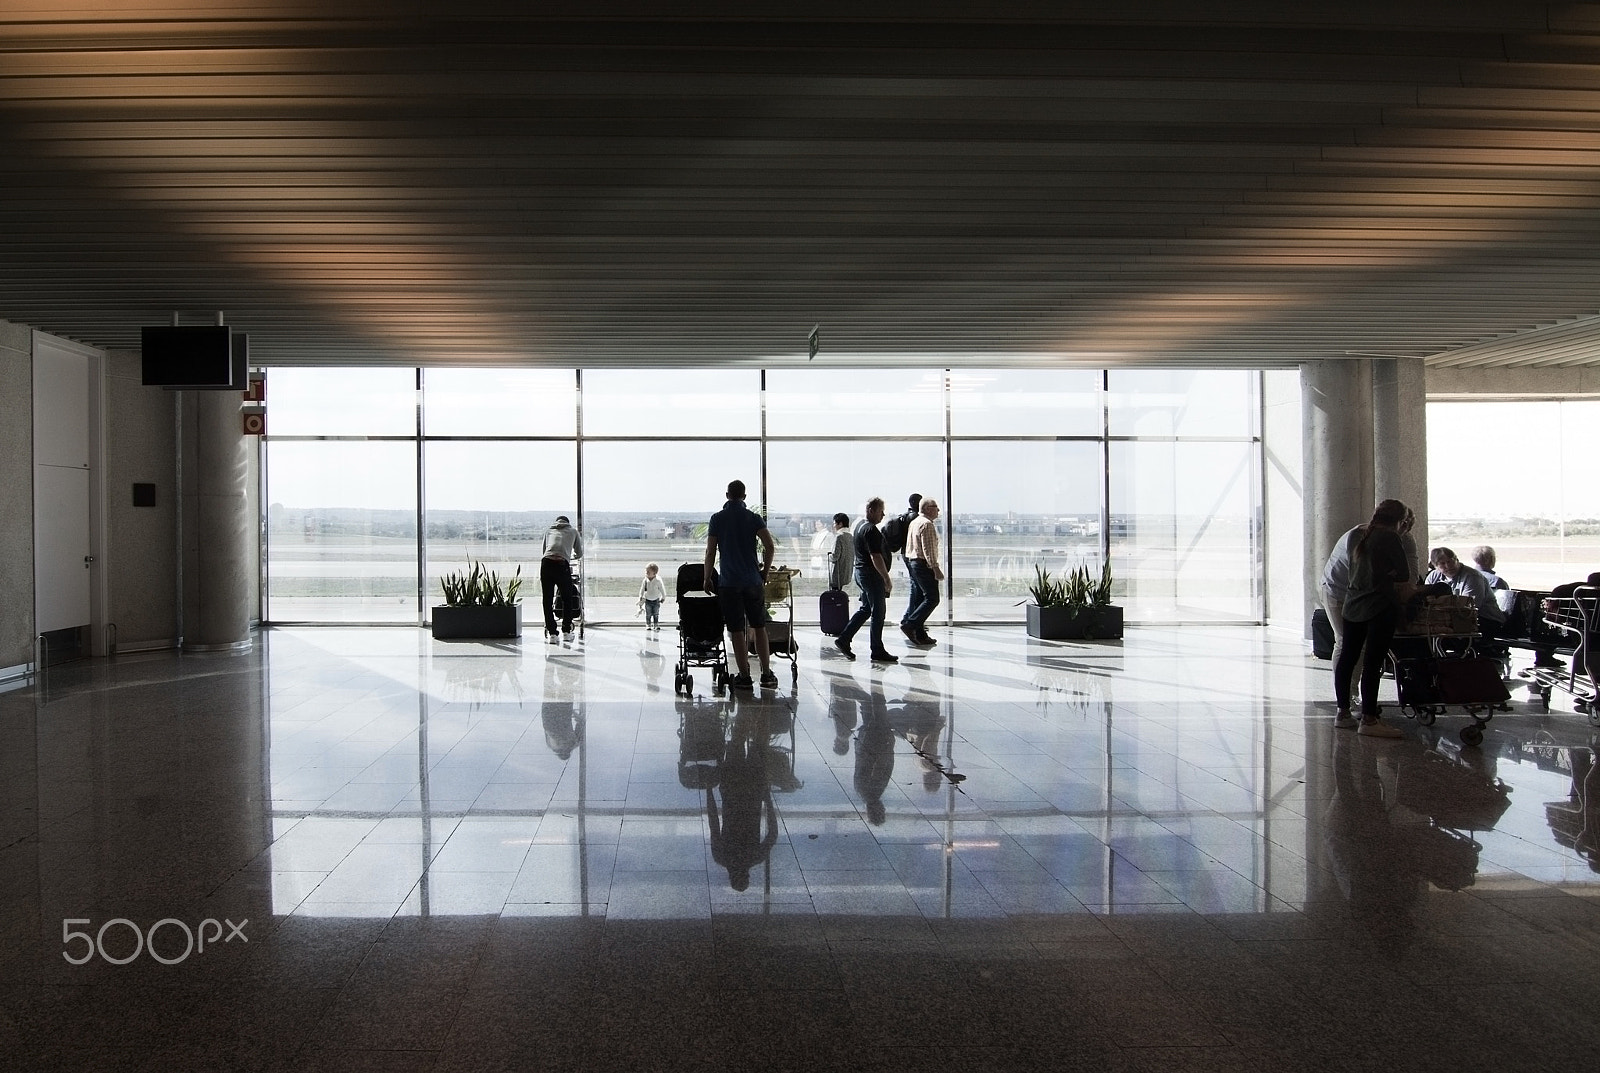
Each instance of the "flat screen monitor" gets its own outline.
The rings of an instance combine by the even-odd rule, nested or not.
[[[226,326],[159,326],[141,328],[142,383],[147,386],[192,390],[244,390],[248,385],[248,335],[232,333]]]

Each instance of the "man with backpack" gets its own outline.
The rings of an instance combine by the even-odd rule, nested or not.
[[[889,520],[884,527],[884,547],[886,554],[899,554],[908,574],[908,602],[906,614],[901,621],[900,627],[915,644],[921,640],[906,629],[911,613],[925,602],[926,596],[921,587],[922,581],[906,553],[907,538],[912,524],[920,515],[920,506],[923,496],[919,493],[912,493],[908,499],[908,511]]]

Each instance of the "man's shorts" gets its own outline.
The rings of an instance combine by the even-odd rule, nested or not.
[[[764,590],[760,587],[731,587],[723,586],[718,589],[718,597],[726,626],[730,632],[742,632],[749,628],[764,628],[769,621],[765,611]]]

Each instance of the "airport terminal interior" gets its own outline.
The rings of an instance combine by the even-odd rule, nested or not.
[[[10,1070],[468,1071],[1053,1069],[1123,1071],[1576,1069],[1600,1048],[1591,992],[1600,938],[1600,736],[1596,596],[1543,597],[1600,569],[1600,109],[1600,5],[1511,2],[975,4],[766,12],[724,4],[382,3],[32,0],[0,10],[0,1067]],[[1336,726],[1333,675],[1312,628],[1329,551],[1388,497],[1413,508],[1418,547],[1494,545],[1532,636],[1487,653],[1501,697],[1434,703],[1390,673],[1378,686],[1386,737]],[[821,630],[836,512],[856,522],[873,495],[898,515],[912,492],[937,499],[942,578],[926,644],[905,633],[906,568],[893,562],[883,661]],[[678,591],[734,478],[765,517],[782,580],[765,588],[776,685],[727,688],[731,641],[696,638]],[[446,583],[476,563],[522,589],[499,632],[447,639]],[[583,537],[572,631],[544,632],[540,574],[547,530],[563,514]],[[1044,636],[1040,570],[1097,584],[1123,619],[1074,638]],[[646,565],[665,582],[659,632],[641,617]],[[1466,634],[1395,648],[1437,654]]]

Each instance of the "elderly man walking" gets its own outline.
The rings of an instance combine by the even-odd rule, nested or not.
[[[939,583],[946,577],[940,562],[940,543],[935,521],[940,515],[940,506],[934,498],[922,498],[918,517],[912,522],[907,535],[905,557],[913,579],[914,598],[909,604],[899,626],[912,645],[931,648],[937,643],[926,631],[925,623],[940,602]]]

